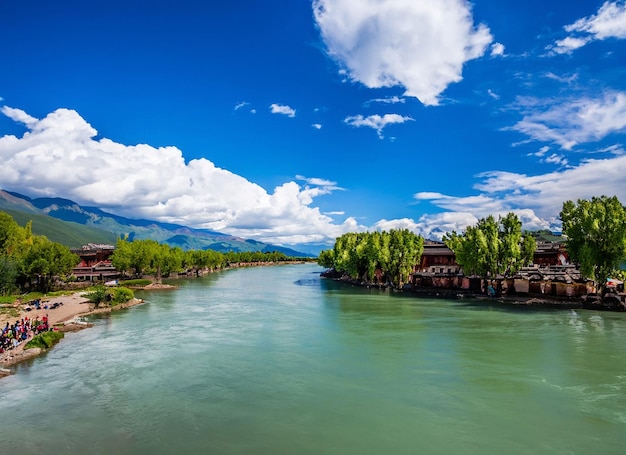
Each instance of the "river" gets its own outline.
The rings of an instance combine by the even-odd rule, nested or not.
[[[16,374],[0,381],[0,453],[39,454],[479,454],[622,454],[626,449],[626,314],[584,311],[511,309],[468,300],[423,299],[341,285],[319,278],[320,268],[311,264],[238,269],[178,282],[179,289],[137,293],[148,303],[93,320],[94,328],[70,334],[48,353],[16,368]]]

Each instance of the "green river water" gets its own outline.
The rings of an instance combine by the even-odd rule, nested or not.
[[[15,369],[15,374],[0,381],[0,400],[3,418],[0,427],[0,454],[543,454],[626,454],[626,314],[562,310],[515,310],[469,300],[429,300],[339,285],[319,278],[320,268],[315,265],[293,265],[234,270],[180,282],[180,289],[139,293],[148,303],[95,320],[94,328],[70,334],[48,353]]]

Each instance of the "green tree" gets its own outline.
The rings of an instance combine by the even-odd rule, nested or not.
[[[44,236],[36,236],[33,240],[33,244],[24,260],[24,270],[31,282],[35,279],[37,288],[43,292],[48,292],[51,288],[53,276],[62,276],[70,274],[72,268],[78,264],[80,260],[78,256],[74,254],[65,246],[49,240]]]
[[[407,229],[400,230],[391,230],[389,233],[389,260],[386,267],[382,269],[387,272],[393,283],[396,287],[401,287],[408,282],[408,277],[413,271],[423,252],[423,238],[414,234]]]
[[[124,238],[118,238],[116,243],[116,247],[111,257],[111,262],[117,271],[124,275],[132,268],[133,248],[132,244]]]
[[[330,269],[334,267],[334,259],[333,250],[321,250],[318,256],[317,262],[320,266],[325,268]]]
[[[566,243],[569,256],[572,261],[579,264],[582,275],[595,281],[602,295],[606,287],[606,282],[613,270],[618,268],[620,262],[626,258],[626,209],[615,196],[611,197],[604,196],[594,197],[590,200],[579,199],[576,204],[572,201],[565,201],[560,216],[563,226],[563,233],[567,238]]]
[[[158,242],[150,239],[144,239],[142,240],[135,240],[131,242],[131,267],[134,271],[135,276],[141,276],[150,265],[152,261],[152,255],[155,253]]]
[[[346,273],[349,276],[353,278],[358,278],[357,258],[356,253],[357,233],[348,233],[337,238],[333,251],[333,253],[335,260],[335,266],[336,270]]]
[[[160,244],[156,242],[148,244],[150,259],[150,270],[154,272],[157,283],[162,283],[162,276],[168,276],[172,273],[179,272],[183,269],[183,263],[186,257],[187,257],[180,247],[171,247],[166,244]]]
[[[25,233],[24,228],[20,227],[8,213],[4,212],[0,212],[0,255],[12,257],[18,254],[21,245],[25,239]]]
[[[30,222],[24,227],[19,226],[10,215],[5,212],[0,212],[0,293],[7,295],[18,287],[18,279],[23,276],[22,272],[25,257],[32,246],[33,238]]]
[[[537,245],[530,234],[522,235],[522,223],[514,213],[509,213],[497,220],[491,215],[478,221],[477,225],[467,227],[463,234],[458,234],[454,231],[444,236],[444,243],[455,253],[456,261],[462,268],[466,275],[476,275],[485,279],[494,278],[498,275],[509,276],[519,271],[521,267],[531,262]]]
[[[19,270],[19,268],[16,261],[6,256],[0,256],[0,295],[9,295],[16,287],[16,282]]]
[[[94,290],[86,294],[86,298],[93,304],[96,309],[103,303],[110,299],[111,295],[108,289],[103,285],[99,285],[94,288]]]
[[[344,273],[354,279],[361,279],[371,283],[375,280],[377,268],[382,270],[385,282],[390,282],[399,288],[408,281],[408,277],[418,262],[423,250],[423,238],[405,229],[368,233],[348,233],[343,235],[336,240],[333,250],[320,254],[321,260],[320,265],[331,265],[339,272]]]

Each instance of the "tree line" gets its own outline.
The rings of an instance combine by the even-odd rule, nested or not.
[[[497,220],[491,215],[478,221],[477,225],[467,227],[463,233],[459,234],[454,231],[443,236],[443,241],[455,254],[456,261],[463,269],[465,275],[472,276],[477,276],[486,280],[500,275],[506,278],[516,273],[523,267],[532,263],[536,245],[536,241],[530,232],[522,233],[522,223],[517,216],[511,212]]]
[[[179,247],[174,247],[149,239],[130,241],[121,237],[116,243],[116,247],[111,257],[111,261],[116,270],[124,275],[139,276],[147,274],[155,276],[158,283],[162,278],[173,273],[194,271],[197,273],[202,270],[209,269],[214,270],[226,268],[233,264],[274,263],[301,260],[301,258],[290,257],[281,252],[276,251],[268,252],[228,252],[224,253],[213,250],[183,250]]]
[[[606,280],[613,275],[620,275],[620,263],[626,260],[626,209],[616,197],[600,196],[589,200],[565,201],[559,215],[566,246],[571,262],[580,266],[581,275],[596,282],[601,293],[605,290]],[[374,283],[379,277],[374,273],[378,270],[383,273],[382,281],[401,287],[420,260],[423,250],[423,238],[406,230],[392,230],[388,232],[347,233],[337,238],[333,248],[321,252],[318,258],[319,265],[356,279]],[[467,227],[462,233],[452,232],[444,235],[443,241],[455,254],[456,261],[466,275],[487,279],[499,276],[510,277],[532,261],[536,247],[536,242],[531,232],[522,232],[522,224],[517,215],[512,212],[497,218],[491,215],[479,220],[476,225]]]
[[[333,249],[321,251],[317,262],[322,266],[347,275],[353,279],[359,279],[367,282],[384,284],[391,283],[396,287],[400,287],[407,282],[410,274],[423,252],[424,239],[406,229],[377,232],[347,233],[336,239]],[[376,274],[379,270],[380,276]]]
[[[43,292],[47,292],[51,289],[54,277],[64,277],[69,275],[73,267],[77,265],[80,259],[65,246],[49,240],[44,236],[33,234],[31,221],[22,228],[7,212],[0,212],[0,294],[7,295],[17,290],[27,290],[34,289]]]
[[[0,295],[9,295],[16,291],[22,292],[34,290],[46,293],[50,291],[55,279],[70,280],[72,269],[80,262],[80,258],[67,247],[59,243],[51,241],[44,236],[32,234],[32,221],[22,227],[6,212],[0,211]],[[123,275],[140,276],[147,274],[154,275],[159,282],[164,277],[176,272],[198,271],[206,269],[216,270],[226,268],[233,264],[271,263],[297,261],[304,259],[288,256],[279,251],[265,252],[232,252],[223,253],[212,250],[183,250],[179,247],[174,247],[151,240],[130,240],[121,237],[116,244],[116,248],[111,258],[113,266]]]
[[[608,277],[617,273],[621,262],[626,260],[626,209],[616,197],[600,196],[589,200],[565,201],[559,215],[570,261],[579,265],[582,276],[595,281],[602,291]],[[424,238],[405,229],[379,232],[347,233],[336,239],[333,249],[321,251],[317,260],[320,265],[359,280],[402,287],[419,262],[423,252]],[[69,278],[71,271],[79,262],[79,257],[63,245],[32,233],[32,223],[28,222],[24,227],[19,226],[9,214],[0,211],[0,294],[6,295],[15,291],[36,290],[48,293],[55,277]],[[522,223],[514,213],[501,217],[487,216],[461,233],[451,232],[444,236],[443,241],[455,254],[457,263],[463,268],[465,274],[483,277],[510,276],[531,262],[536,245],[531,233],[521,231]],[[187,251],[151,240],[130,240],[119,238],[112,259],[114,267],[122,273],[134,275],[153,274],[159,279],[173,272],[224,268],[234,263],[283,262],[303,259],[290,257],[280,252],[233,252],[223,253],[212,250],[191,250]]]

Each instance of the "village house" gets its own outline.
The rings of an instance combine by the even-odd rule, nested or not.
[[[570,263],[564,243],[559,240],[538,240],[532,263],[522,268],[514,277],[496,277],[492,280],[503,293],[531,294],[558,297],[579,297],[594,291],[593,282],[582,280],[578,268]],[[469,277],[464,275],[460,266],[456,263],[454,252],[441,242],[427,241],[424,245],[424,250],[420,264],[416,266],[411,278],[412,288],[428,287],[466,290],[472,292],[484,292],[482,277]]]
[[[423,254],[422,255],[420,264],[415,267],[415,272],[420,273],[443,274],[458,274],[460,270],[460,266],[456,263],[454,252],[441,242],[425,241]]]
[[[116,247],[106,244],[96,244],[90,243],[80,248],[70,250],[80,257],[80,263],[72,269],[72,274],[79,281],[107,281],[117,278],[119,274],[112,264],[110,258]]]

